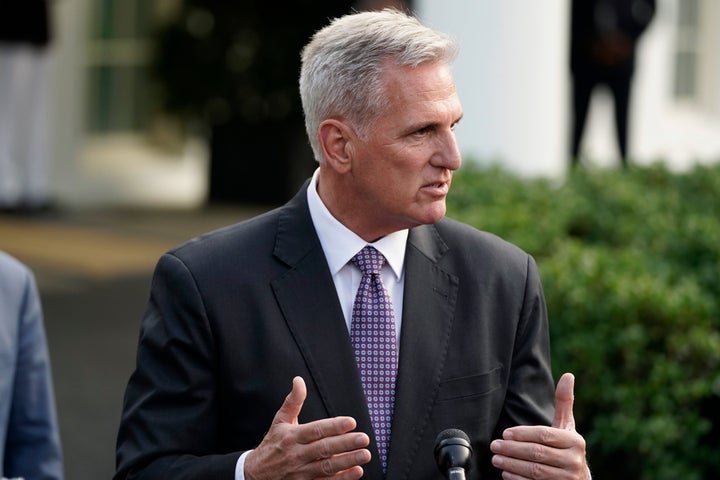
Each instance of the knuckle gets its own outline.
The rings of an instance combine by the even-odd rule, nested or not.
[[[546,449],[544,446],[540,445],[536,445],[531,453],[532,461],[534,462],[538,462],[542,463],[546,456]]]
[[[572,467],[575,471],[582,472],[585,467],[584,460],[584,456],[578,455],[577,455],[573,457],[571,468]]]
[[[320,439],[324,437],[325,436],[324,432],[320,423],[316,423],[312,425],[312,429],[313,439]]]
[[[288,435],[282,435],[275,444],[275,448],[280,452],[287,451],[294,451],[293,447],[295,446],[296,442],[292,436]]]
[[[581,452],[585,452],[587,447],[587,445],[586,441],[583,436],[577,435],[579,436],[578,443],[578,447],[580,448]]]
[[[551,443],[555,438],[554,432],[553,429],[546,427],[542,429],[541,434],[541,440],[543,444],[551,444]]]
[[[297,466],[302,465],[303,459],[300,453],[297,449],[289,449],[284,452],[287,459],[289,465]],[[278,454],[282,454],[283,452],[279,450]]]
[[[530,478],[534,480],[545,480],[549,478],[547,468],[545,465],[537,463],[533,463],[531,469],[530,474]]]
[[[320,470],[323,476],[327,477],[332,476],[335,472],[332,463],[330,459],[325,459],[320,462]]]
[[[330,450],[329,444],[327,440],[326,439],[322,439],[317,442],[318,453],[318,457],[324,459],[328,458],[332,456],[332,452]]]

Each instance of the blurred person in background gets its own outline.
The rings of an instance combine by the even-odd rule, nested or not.
[[[50,14],[48,0],[20,0],[4,4],[4,10],[0,18],[0,213],[33,213],[43,211],[50,207],[49,183],[50,153],[49,147],[50,95],[50,47],[51,41]]]
[[[48,351],[43,321],[42,308],[33,274],[27,267],[14,258],[0,251],[0,476],[30,480],[63,480],[63,465]]]
[[[579,161],[581,142],[592,95],[596,87],[604,85],[610,90],[614,103],[614,119],[617,143],[622,167],[628,167],[628,141],[629,109],[631,98],[631,87],[638,40],[650,23],[655,13],[655,0],[572,0],[570,64],[572,78],[572,93],[573,115],[571,154],[571,166],[575,167]]]

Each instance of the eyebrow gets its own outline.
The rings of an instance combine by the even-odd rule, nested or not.
[[[405,132],[410,133],[423,129],[430,128],[434,128],[440,125],[440,122],[419,122],[416,124],[414,124],[407,128]],[[462,112],[451,124],[453,126],[460,122],[463,117]]]

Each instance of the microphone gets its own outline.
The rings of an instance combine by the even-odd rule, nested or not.
[[[439,434],[436,439],[434,451],[437,464],[440,470],[448,480],[465,480],[465,472],[470,466],[472,449],[469,438],[466,433],[458,429],[446,429]]]

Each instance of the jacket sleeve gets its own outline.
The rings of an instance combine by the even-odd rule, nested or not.
[[[20,303],[17,353],[18,353],[7,434],[4,467],[4,476],[46,480],[61,480],[63,476],[63,465],[51,375],[50,364],[40,300],[33,275],[28,269],[22,268],[23,297]]]
[[[223,450],[219,442],[221,426],[217,405],[217,372],[214,340],[200,292],[189,269],[178,257],[168,253],[160,259],[153,278],[150,300],[142,321],[137,357],[137,364],[127,386],[117,444],[117,472],[114,479],[232,479],[237,461],[241,452],[216,453]]]
[[[532,257],[527,256],[527,273],[524,291],[524,298],[513,351],[511,370],[505,401],[497,435],[500,436],[505,427],[517,425],[550,425],[554,409],[554,383],[551,368],[549,329],[546,305],[537,267]]]

